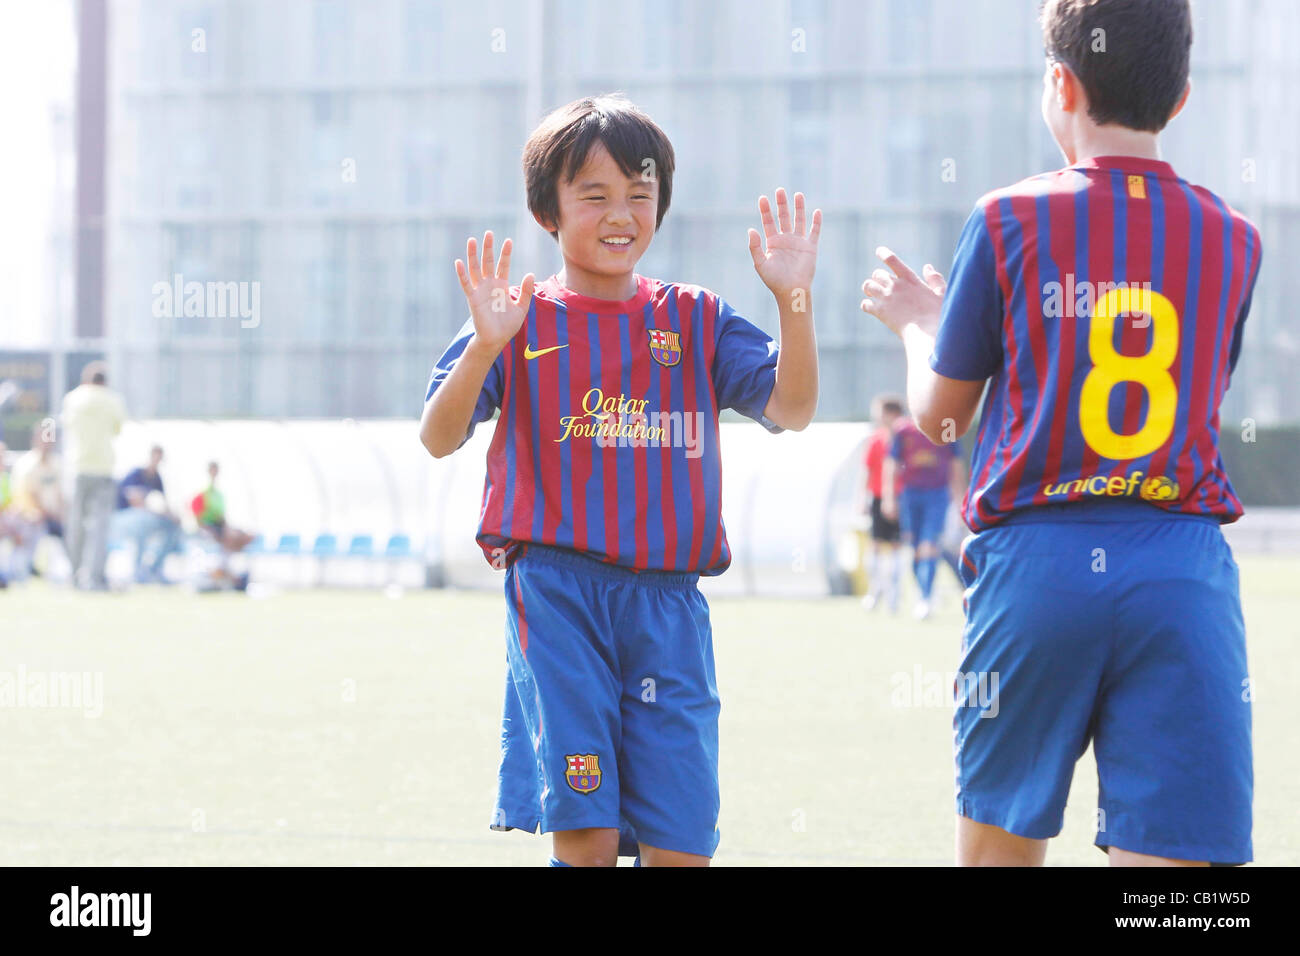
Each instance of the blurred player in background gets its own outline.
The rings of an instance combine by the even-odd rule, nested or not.
[[[473,237],[456,269],[472,315],[432,370],[420,438],[434,456],[448,455],[500,407],[488,458],[479,541],[493,566],[506,568],[508,660],[499,801],[492,826],[553,833],[554,865],[615,865],[618,855],[638,852],[647,865],[707,865],[718,844],[718,699],[707,604],[696,587],[699,574],[721,574],[732,560],[722,524],[718,412],[730,406],[774,431],[805,428],[816,409],[818,376],[811,298],[821,211],[806,224],[803,195],[777,190],[775,215],[766,196],[758,201],[763,234],[749,230],[749,247],[756,271],[775,297],[780,319],[780,346],[715,294],[696,286],[649,279],[633,271],[668,210],[674,167],[672,144],[648,116],[619,96],[577,100],[546,117],[524,146],[528,208],[559,244],[564,270],[536,286],[530,273],[515,290],[509,284],[510,239],[496,261],[492,233],[485,234],[481,260]]]
[[[899,602],[899,556],[900,528],[896,516],[885,516],[883,509],[884,499],[883,486],[886,461],[893,443],[894,427],[903,415],[903,399],[893,395],[881,395],[872,400],[873,429],[865,445],[864,458],[866,502],[869,513],[870,551],[868,561],[868,591],[862,602],[864,609],[873,610],[884,599],[892,613],[897,613]],[[896,497],[898,489],[896,481],[894,491]]]
[[[1046,53],[1042,114],[1069,167],[983,196],[961,233],[949,285],[927,264],[921,278],[885,248],[885,264],[864,285],[864,306],[903,338],[907,356],[909,404],[923,432],[937,438],[948,421],[964,432],[990,379],[975,447],[965,518],[974,531],[961,558],[969,595],[961,673],[1000,675],[997,719],[985,720],[984,706],[959,698],[955,716],[959,863],[1041,865],[1048,839],[1059,832],[1075,762],[1092,741],[1100,780],[1097,844],[1115,865],[1238,864],[1250,860],[1253,780],[1249,683],[1237,567],[1219,526],[1243,513],[1218,452],[1219,407],[1236,364],[1261,257],[1259,231],[1209,190],[1189,184],[1159,157],[1158,134],[1188,99],[1192,17],[1187,0],[1046,0],[1041,13]]]
[[[910,419],[902,418],[894,428],[892,442],[884,464],[884,499],[881,510],[884,515],[898,520],[904,540],[913,548],[912,568],[920,594],[913,613],[919,619],[929,618],[933,607],[933,588],[946,516],[953,496],[953,486],[960,486],[964,476],[958,445],[954,442],[934,445]]]

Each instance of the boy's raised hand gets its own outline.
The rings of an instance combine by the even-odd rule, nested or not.
[[[861,304],[862,310],[875,316],[892,331],[901,336],[905,326],[913,323],[932,336],[937,334],[946,284],[943,276],[928,263],[923,267],[923,276],[919,276],[886,246],[876,248],[876,254],[890,269],[877,268],[861,287],[866,297]]]
[[[756,271],[769,290],[783,302],[796,289],[809,291],[815,271],[818,239],[821,225],[821,209],[815,210],[812,216],[811,228],[805,236],[805,201],[802,193],[796,193],[794,199],[794,218],[792,224],[787,196],[784,189],[778,188],[776,192],[777,218],[773,217],[771,204],[766,196],[759,197],[759,208],[763,233],[762,238],[753,227],[748,231],[749,247]],[[762,248],[765,239],[766,251]]]
[[[481,261],[478,254],[476,238],[468,238],[466,261],[455,260],[455,269],[470,308],[476,336],[484,345],[499,353],[519,330],[526,318],[534,291],[534,275],[530,273],[524,276],[520,286],[518,300],[510,297],[509,269],[513,241],[508,238],[502,243],[500,262],[494,261],[493,232],[487,231],[484,236]]]

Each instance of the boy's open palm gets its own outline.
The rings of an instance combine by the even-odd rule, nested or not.
[[[809,291],[815,271],[818,239],[821,225],[821,210],[814,210],[810,229],[805,235],[805,201],[802,193],[795,193],[793,223],[785,190],[778,188],[776,192],[777,216],[774,220],[771,204],[766,196],[759,197],[759,207],[763,236],[751,228],[748,233],[750,250],[756,271],[769,290],[782,299],[797,289]]]
[[[493,234],[490,230],[484,235],[481,261],[478,254],[476,238],[468,238],[466,261],[456,260],[455,269],[470,308],[476,336],[485,345],[498,352],[509,342],[522,326],[527,315],[534,291],[534,274],[525,275],[520,285],[518,299],[511,299],[509,276],[512,241],[508,238],[502,243],[500,262],[494,261]]]
[[[876,254],[889,268],[877,268],[869,279],[863,283],[862,289],[867,297],[861,303],[862,310],[876,316],[885,325],[901,337],[904,326],[915,324],[932,336],[937,333],[946,283],[942,275],[929,264],[923,267],[923,276],[919,276],[887,247],[877,247]]]

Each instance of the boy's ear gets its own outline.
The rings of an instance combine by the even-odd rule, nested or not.
[[[1169,122],[1180,113],[1184,107],[1189,97],[1191,90],[1192,82],[1189,76],[1189,78],[1182,95],[1169,116]]]
[[[534,218],[538,225],[548,232],[554,235],[557,231],[557,226],[537,214],[534,214]]]
[[[1054,92],[1059,108],[1066,113],[1072,113],[1078,111],[1082,105],[1086,108],[1086,103],[1081,105],[1081,100],[1085,99],[1081,83],[1069,67],[1062,63],[1055,62],[1052,69]]]

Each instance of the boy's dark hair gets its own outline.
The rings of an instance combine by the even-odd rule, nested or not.
[[[1046,56],[1067,65],[1080,81],[1088,99],[1088,114],[1097,124],[1117,124],[1136,130],[1159,132],[1167,124],[1187,85],[1193,29],[1189,0],[1044,0],[1040,11]]]
[[[649,172],[658,182],[657,230],[669,208],[674,161],[673,148],[666,135],[645,113],[619,94],[608,94],[576,100],[546,116],[530,136],[524,148],[523,159],[528,209],[537,217],[554,226],[559,222],[558,185],[561,176],[570,182],[582,168],[594,143],[600,142],[626,175],[639,177]]]

